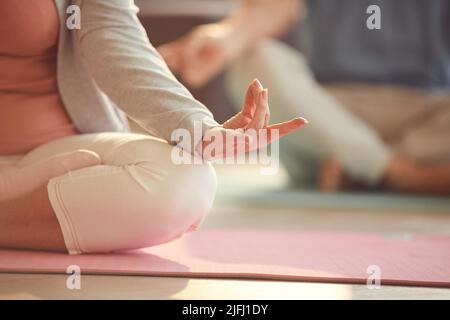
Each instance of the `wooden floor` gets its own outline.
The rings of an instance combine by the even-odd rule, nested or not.
[[[386,286],[371,290],[363,285],[350,285],[315,283],[272,281],[203,279],[132,276],[101,276],[81,275],[81,290],[67,290],[65,275],[0,274],[0,299],[450,299],[450,289]],[[428,212],[423,210],[393,211],[365,210],[297,208],[284,208],[221,202],[214,208],[203,227],[252,228],[285,230],[290,229],[307,230],[368,231],[402,234],[421,233],[450,235],[450,209]],[[251,172],[234,172],[234,177],[227,168],[220,171],[225,185],[234,179],[251,178]],[[261,184],[255,179],[242,181],[239,185],[249,188],[260,188]],[[265,186],[273,187],[282,184],[283,176],[271,179]]]

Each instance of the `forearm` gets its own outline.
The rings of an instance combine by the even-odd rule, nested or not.
[[[79,46],[83,54],[87,66],[92,76],[101,90],[120,108],[131,118],[149,132],[170,142],[172,132],[176,129],[182,128],[186,129],[193,135],[196,122],[202,122],[205,130],[211,127],[218,126],[209,110],[192,96],[188,90],[173,76],[162,59],[147,39],[145,31],[137,19],[135,9],[131,2],[116,0],[103,1],[99,0],[81,1],[82,19],[82,27],[77,34]]]
[[[281,36],[297,21],[299,14],[303,9],[304,3],[302,0],[244,0],[242,4],[238,7],[234,13],[220,22],[221,25],[230,29],[234,41],[240,45],[244,50],[255,45],[264,38]]]

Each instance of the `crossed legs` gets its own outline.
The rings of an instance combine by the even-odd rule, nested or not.
[[[101,164],[83,167],[52,178],[46,183],[11,199],[0,200],[0,247],[55,250],[66,250],[71,253],[104,252],[139,248],[163,243],[181,236],[186,232],[196,229],[211,207],[216,188],[216,177],[212,168],[209,164],[175,165],[171,160],[172,146],[160,140],[145,135],[114,133],[103,133],[76,136],[58,140],[37,148],[26,155],[14,164],[18,167],[25,168],[56,155],[81,150],[87,150],[101,158]]]

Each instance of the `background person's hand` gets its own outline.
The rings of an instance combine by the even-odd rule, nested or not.
[[[235,11],[222,20],[212,24],[203,25],[195,28],[191,32],[179,39],[157,48],[173,72],[179,75],[186,84],[194,88],[202,86],[219,74],[229,64],[246,51],[258,44],[261,40],[282,35],[294,24],[303,9],[303,2],[296,0],[270,0],[258,1],[249,0],[241,1]]]
[[[255,79],[249,86],[246,93],[242,110],[227,121],[220,127],[213,128],[206,133],[202,142],[197,146],[197,150],[205,160],[212,160],[221,159],[262,148],[266,146],[275,140],[288,134],[306,124],[307,120],[303,118],[297,118],[281,123],[269,125],[270,113],[268,102],[268,90],[263,88],[260,82]],[[222,154],[209,154],[205,151],[210,143],[215,143],[216,150],[221,150]],[[233,138],[233,144],[230,146],[226,145],[226,138]],[[221,137],[218,142],[214,137]],[[276,134],[272,133],[276,130]],[[251,132],[256,134],[249,134]]]
[[[231,29],[224,24],[208,24],[196,28],[184,37],[159,47],[158,50],[172,71],[176,74],[188,85],[194,88],[201,87],[220,73],[235,57],[239,55],[243,47],[238,39],[232,35]]]

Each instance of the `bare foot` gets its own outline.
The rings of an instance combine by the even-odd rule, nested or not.
[[[66,252],[66,249],[61,230],[59,224],[49,201],[46,186],[44,185],[37,189],[20,197],[0,202],[0,248],[21,249],[29,249],[44,250]]]
[[[101,164],[101,160],[98,154],[88,150],[76,150],[68,153],[57,154],[48,159],[29,165],[24,166],[10,165],[0,167],[0,202],[7,201],[31,192],[42,185],[47,184],[49,180],[55,177],[63,175],[68,172],[84,168]]]
[[[341,187],[343,182],[344,176],[342,168],[340,164],[337,160],[333,159],[329,159],[323,163],[320,169],[319,176],[319,180],[318,182],[319,186],[319,190],[323,192],[334,192],[338,191]]]
[[[450,163],[446,164],[422,164],[406,158],[396,157],[390,162],[385,178],[385,185],[390,189],[395,191],[420,193],[439,195],[450,195]]]

